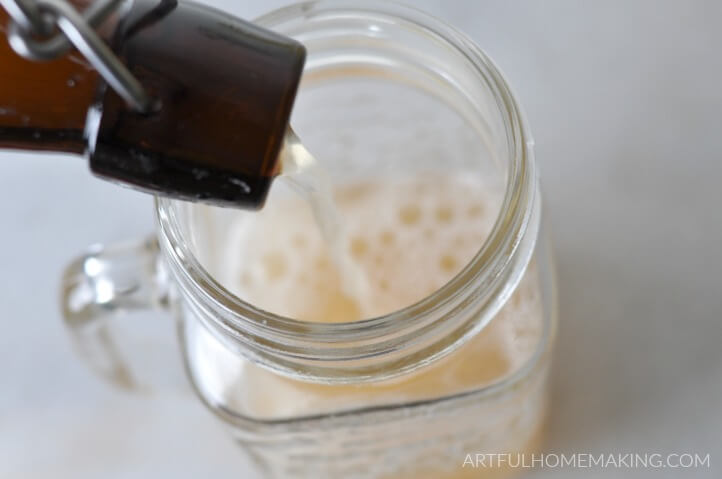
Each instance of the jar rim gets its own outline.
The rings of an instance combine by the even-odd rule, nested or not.
[[[420,31],[442,39],[464,56],[477,74],[489,85],[503,115],[509,151],[506,189],[500,210],[490,234],[474,257],[457,275],[436,291],[414,304],[378,317],[343,323],[311,323],[281,316],[262,310],[232,294],[205,269],[193,253],[183,232],[175,200],[156,197],[156,210],[159,227],[159,241],[170,270],[182,291],[190,298],[194,312],[227,346],[250,359],[285,375],[318,382],[335,383],[359,382],[386,379],[407,373],[449,353],[483,328],[504,304],[516,286],[531,257],[538,231],[540,201],[538,197],[532,140],[520,107],[498,68],[469,38],[444,22],[414,8],[386,1],[372,0],[359,3],[342,0],[322,0],[291,5],[274,11],[255,20],[261,26],[272,28],[285,21],[310,18],[314,15],[331,10],[354,14],[367,13],[382,15],[412,24]]]

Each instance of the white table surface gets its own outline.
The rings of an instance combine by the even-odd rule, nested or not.
[[[551,470],[533,472],[532,477],[721,477],[722,471],[722,176],[722,2],[638,0],[589,1],[432,0],[415,2],[470,34],[504,70],[525,105],[537,145],[559,273],[561,324],[553,381],[553,404],[546,450],[559,453],[674,452],[710,453],[711,469]],[[151,198],[92,179],[83,162],[62,157],[0,153],[1,288],[0,379],[0,478],[45,478],[248,477],[246,460],[202,406],[188,392],[174,389],[148,396],[135,396],[114,392],[80,364],[62,328],[57,302],[59,275],[64,264],[88,244],[136,237],[152,230]],[[286,2],[219,0],[208,2],[249,19]]]

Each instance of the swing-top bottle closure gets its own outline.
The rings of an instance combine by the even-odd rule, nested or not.
[[[305,59],[305,49],[300,43],[205,6],[172,0],[152,1],[96,0],[81,13],[64,0],[0,0],[10,18],[7,28],[8,42],[14,53],[32,61],[14,60],[16,75],[22,80],[22,67],[36,76],[48,73],[47,83],[57,79],[60,65],[65,65],[69,86],[75,70],[87,76],[90,67],[96,72],[96,80],[87,82],[83,87],[93,89],[83,128],[59,128],[43,124],[42,117],[56,115],[51,104],[31,107],[33,115],[23,114],[23,102],[13,89],[23,88],[9,83],[6,97],[0,84],[0,107],[18,114],[0,116],[0,147],[87,152],[91,170],[99,176],[159,195],[236,207],[257,208],[263,204],[272,180],[279,172],[279,157]],[[91,67],[73,57],[75,47]],[[11,53],[0,48],[0,57]],[[46,61],[42,68],[35,65],[37,61]],[[88,101],[81,94],[77,101]],[[72,142],[83,142],[83,149]]]

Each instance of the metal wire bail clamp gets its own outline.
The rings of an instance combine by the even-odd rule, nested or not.
[[[139,112],[146,112],[152,109],[153,101],[140,83],[98,35],[93,28],[107,18],[109,14],[116,10],[123,0],[97,0],[83,11],[82,15],[71,5],[64,0],[0,0],[0,4],[6,9],[11,18],[7,33],[9,43],[15,52],[27,59],[38,61],[50,60],[61,56],[74,47],[84,56],[118,95]],[[61,31],[54,34],[56,28]]]

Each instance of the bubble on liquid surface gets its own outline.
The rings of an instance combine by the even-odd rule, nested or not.
[[[264,269],[267,277],[270,281],[272,281],[279,279],[285,275],[288,268],[284,253],[278,251],[275,251],[264,254],[263,258]]]
[[[440,257],[439,263],[443,271],[451,273],[456,271],[458,267],[458,262],[454,256],[450,254],[445,254]]]
[[[395,236],[393,232],[389,230],[386,230],[381,233],[380,238],[380,243],[385,246],[389,246],[390,245],[394,242]]]
[[[356,236],[351,239],[351,245],[350,247],[352,256],[356,259],[360,258],[368,251],[369,247],[368,242],[362,237]]]
[[[438,207],[435,212],[436,221],[442,224],[448,224],[452,222],[453,216],[453,211],[451,207],[447,205],[443,205]]]
[[[484,210],[483,206],[480,204],[474,204],[470,206],[469,207],[467,211],[469,217],[473,218],[477,218],[481,216],[483,214]]]
[[[411,204],[410,205],[406,205],[400,208],[398,214],[400,222],[405,225],[410,226],[418,224],[421,217],[421,209],[417,205]]]

